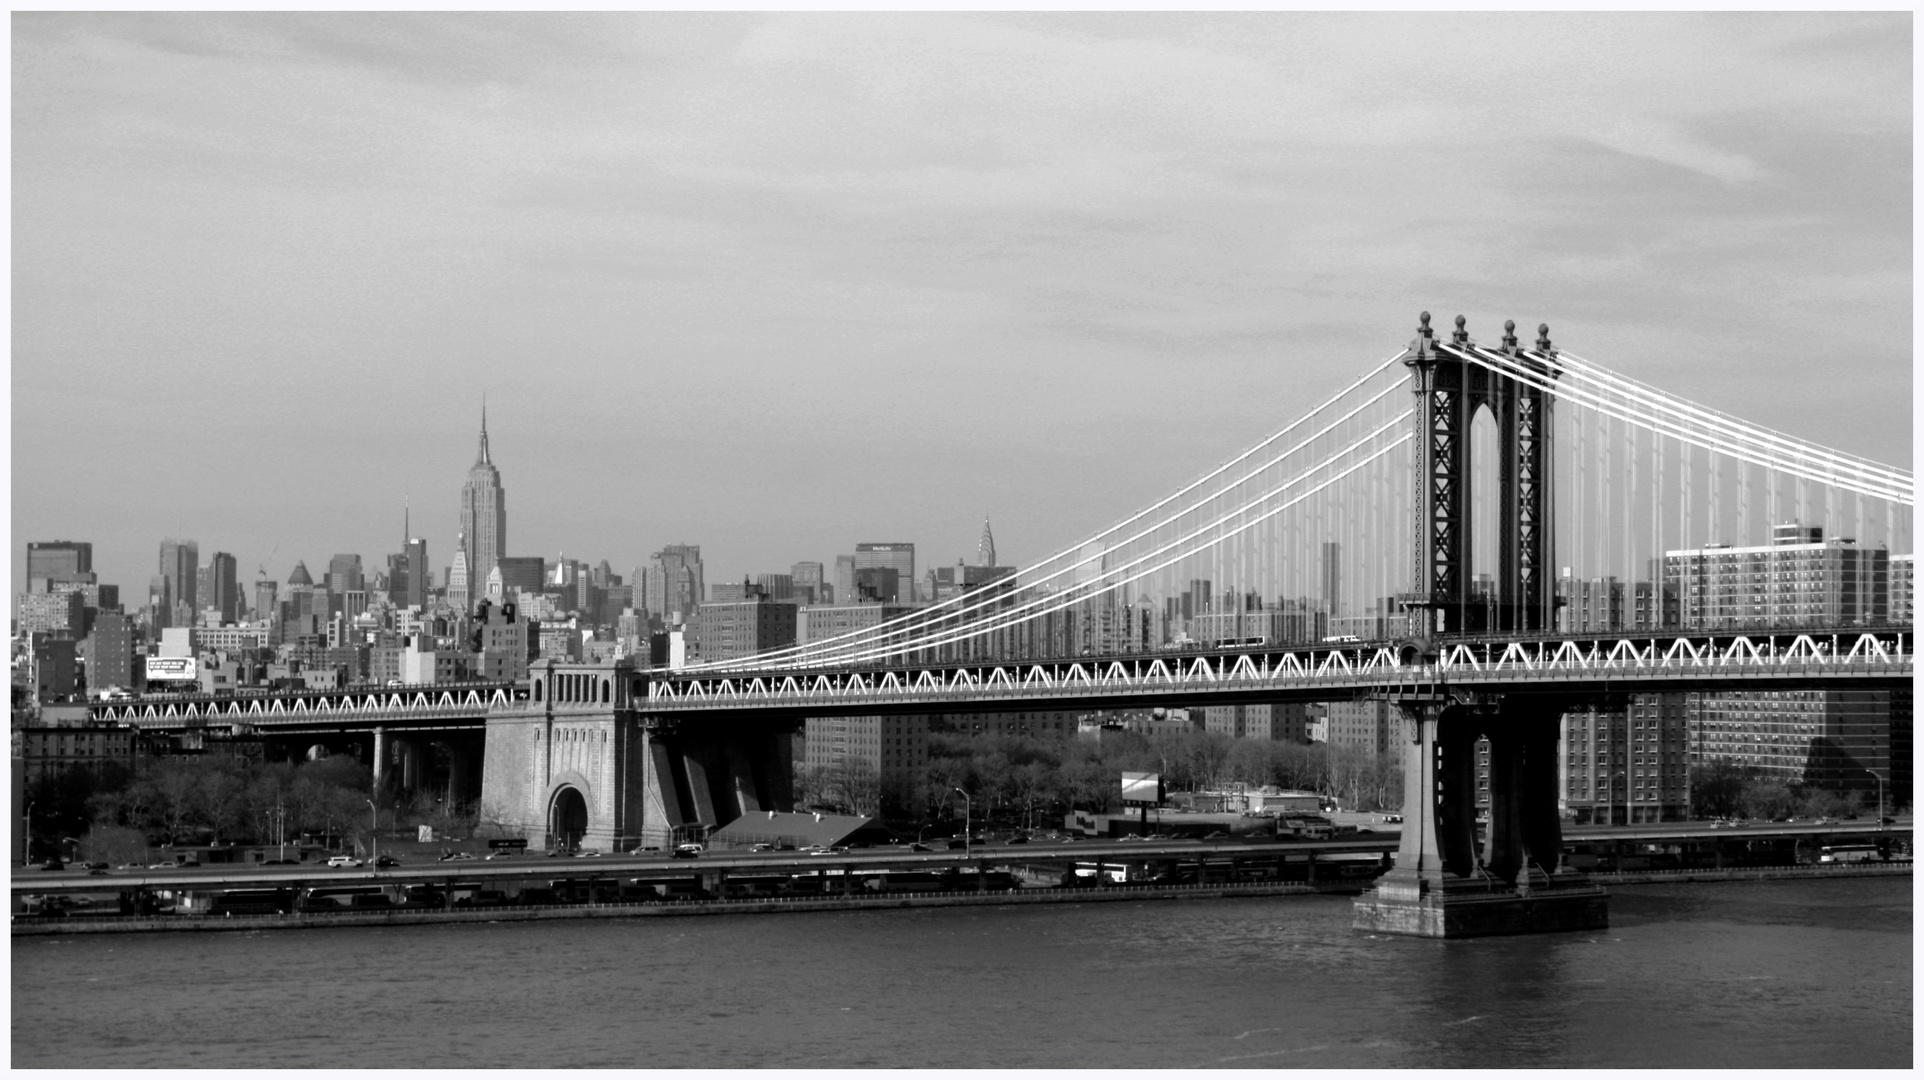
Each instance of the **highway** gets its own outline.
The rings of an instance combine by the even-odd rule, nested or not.
[[[1398,842],[1394,835],[1367,835],[1326,841],[1087,841],[981,845],[969,850],[914,852],[905,845],[816,854],[792,851],[705,853],[693,859],[670,858],[664,853],[591,857],[550,857],[538,854],[489,859],[408,863],[381,870],[304,865],[216,864],[196,868],[111,870],[97,877],[84,870],[42,871],[16,868],[10,884],[14,895],[143,890],[198,890],[287,886],[326,887],[556,878],[637,878],[661,882],[720,872],[735,876],[759,874],[805,874],[817,870],[942,870],[985,863],[1107,861],[1194,860],[1200,857],[1272,858],[1281,855],[1381,853],[1395,850]]]

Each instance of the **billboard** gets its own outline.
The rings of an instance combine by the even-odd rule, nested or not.
[[[1121,776],[1122,792],[1122,801],[1127,804],[1159,805],[1163,798],[1161,774],[1153,773],[1123,772]]]
[[[164,657],[150,656],[145,658],[145,677],[148,682],[165,681],[197,681],[199,676],[196,657]]]

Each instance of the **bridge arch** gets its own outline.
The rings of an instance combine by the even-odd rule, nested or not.
[[[548,833],[550,844],[555,850],[572,851],[578,848],[589,827],[590,815],[588,801],[584,786],[568,782],[562,782],[555,785],[547,800]]]

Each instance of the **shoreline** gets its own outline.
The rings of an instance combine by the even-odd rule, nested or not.
[[[463,923],[490,923],[572,919],[642,918],[1062,903],[1088,903],[1139,900],[1202,900],[1249,897],[1361,893],[1356,882],[1313,885],[1297,883],[1259,882],[1203,885],[1157,885],[1026,889],[991,892],[965,892],[586,904],[451,910],[415,910],[227,916],[12,917],[12,937],[132,933],[186,933]],[[1733,868],[1718,870],[1643,871],[1589,875],[1592,881],[1602,886],[1640,884],[1694,884],[1793,879],[1909,876],[1911,862],[1824,866]]]

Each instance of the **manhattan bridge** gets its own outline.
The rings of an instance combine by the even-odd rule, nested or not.
[[[1453,331],[1434,331],[1425,312],[1410,344],[1269,437],[1129,516],[1027,568],[863,629],[744,657],[664,669],[540,660],[524,685],[451,695],[428,688],[333,692],[285,702],[129,703],[95,712],[146,726],[243,720],[265,734],[373,725],[378,779],[387,728],[485,727],[484,793],[539,844],[556,833],[612,846],[793,805],[787,736],[807,717],[1388,699],[1401,719],[1406,817],[1395,866],[1357,906],[1358,927],[1438,936],[1603,926],[1604,894],[1562,864],[1557,789],[1559,717],[1576,708],[1620,708],[1631,694],[1732,691],[1910,690],[1912,472],[1817,445],[1686,400],[1555,346],[1545,325],[1527,345],[1508,322],[1495,345],[1474,340],[1460,315]],[[1854,569],[1821,582],[1797,580],[1760,556],[1784,522],[1820,522]],[[1488,746],[1489,825],[1478,831],[1474,747]],[[1161,626],[1205,627],[1194,641],[1164,642]]]

